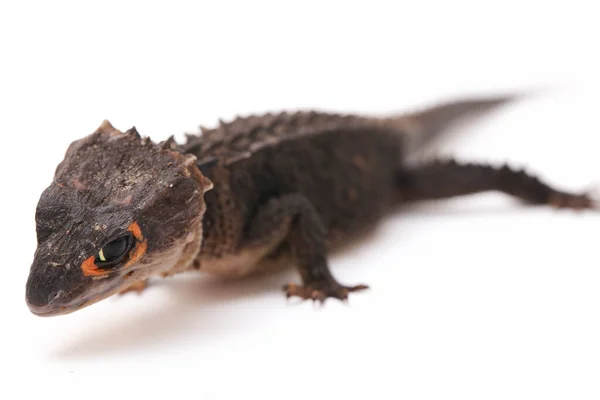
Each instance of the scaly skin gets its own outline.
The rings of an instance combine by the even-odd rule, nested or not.
[[[203,135],[189,137],[187,143],[179,145],[172,138],[159,144],[140,138],[134,127],[123,134],[106,122],[93,134],[73,143],[56,172],[54,181],[41,196],[36,215],[38,246],[27,283],[26,296],[29,307],[37,315],[57,315],[72,312],[131,287],[139,289],[149,276],[167,276],[192,268],[226,277],[241,277],[261,270],[295,265],[303,282],[284,285],[286,295],[321,301],[331,297],[345,300],[350,292],[366,289],[365,284],[343,285],[332,276],[327,263],[328,253],[374,227],[388,212],[406,202],[497,190],[532,203],[579,209],[594,207],[589,195],[561,192],[520,171],[483,165],[434,162],[416,166],[406,164],[404,157],[424,145],[452,121],[474,111],[482,111],[507,102],[507,97],[453,103],[409,115],[383,119],[312,112],[284,113],[240,118],[213,129],[203,129]]]

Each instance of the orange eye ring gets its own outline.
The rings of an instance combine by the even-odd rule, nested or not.
[[[134,220],[129,226],[127,230],[133,234],[134,238],[140,242],[144,240],[144,238],[142,234],[140,226]]]
[[[134,264],[145,254],[147,249],[147,245],[146,241],[141,241],[143,242],[137,242],[137,243],[134,248],[130,253],[130,257],[129,261],[125,264],[124,268],[127,268]]]
[[[94,276],[105,275],[109,273],[111,271],[101,270],[95,263],[95,256],[91,256],[84,261],[81,266],[81,269],[85,277],[86,276]]]
[[[133,236],[136,240],[136,244],[129,254],[129,259],[123,268],[127,268],[134,264],[145,255],[147,248],[147,243],[143,235],[140,227],[138,223],[134,221],[129,225],[127,229]],[[108,274],[112,271],[100,268],[95,262],[95,256],[91,256],[85,260],[81,265],[81,269],[85,277],[86,276],[99,276]]]

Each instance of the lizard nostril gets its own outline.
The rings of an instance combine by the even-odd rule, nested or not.
[[[61,290],[50,293],[48,296],[48,304],[49,304],[60,298],[64,293],[65,292]]]

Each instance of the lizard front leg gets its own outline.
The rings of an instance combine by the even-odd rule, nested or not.
[[[149,280],[145,279],[140,281],[136,281],[126,288],[120,291],[119,294],[122,295],[131,292],[135,292],[139,294],[141,293],[147,288],[148,284],[148,281]]]
[[[302,279],[302,285],[291,283],[285,285],[283,289],[288,297],[297,296],[303,299],[310,299],[324,302],[329,296],[342,300],[347,299],[349,292],[366,289],[367,285],[345,286],[339,283],[331,274],[327,261],[327,231],[319,215],[310,202],[303,196],[299,194],[291,194],[269,200],[257,213],[250,225],[247,235],[247,242],[250,247],[265,245],[279,240],[281,245],[285,244],[289,247]]]

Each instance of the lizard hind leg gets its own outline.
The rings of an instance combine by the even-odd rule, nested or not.
[[[529,174],[522,170],[511,169],[507,166],[498,167],[482,164],[467,163],[463,164],[452,160],[443,162],[432,162],[415,168],[398,170],[397,181],[401,201],[414,201],[447,198],[487,191],[499,191],[520,199],[530,204],[543,205],[548,205],[558,208],[567,208],[577,210],[598,208],[598,204],[589,193],[572,193],[559,190],[545,183],[538,178]]]
[[[246,246],[250,247],[271,242],[287,243],[302,279],[302,285],[290,283],[282,287],[287,297],[297,296],[303,299],[323,302],[330,297],[345,300],[350,292],[366,289],[366,285],[345,286],[339,283],[330,272],[327,260],[327,231],[319,215],[310,202],[301,194],[291,194],[271,199],[261,208],[253,218],[246,236]]]

